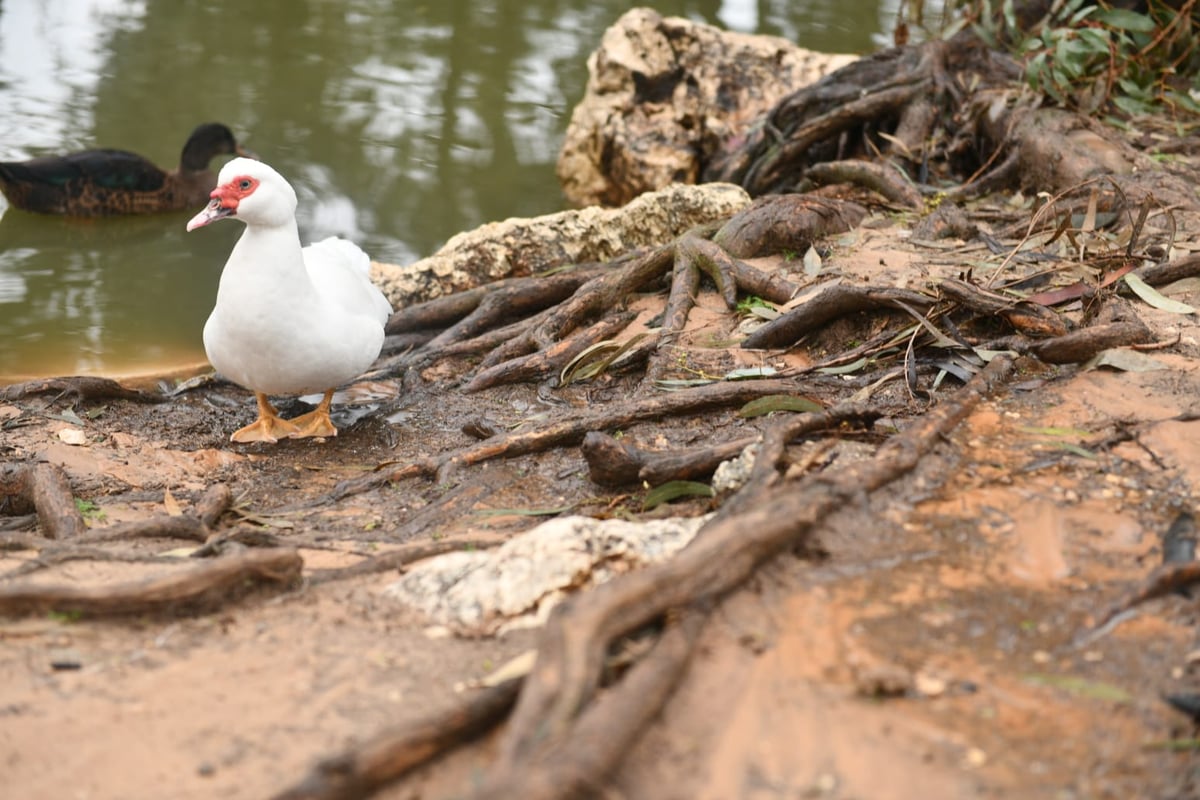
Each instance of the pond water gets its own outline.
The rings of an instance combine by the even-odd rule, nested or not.
[[[103,146],[131,150],[173,169],[187,134],[201,121],[220,121],[293,183],[300,197],[299,224],[305,242],[334,233],[352,238],[378,260],[408,263],[433,252],[453,234],[492,220],[549,213],[564,207],[553,168],[563,131],[586,82],[586,57],[628,5],[582,0],[392,2],[382,0],[10,0],[0,3],[0,162]],[[0,383],[44,375],[149,373],[204,361],[201,332],[215,296],[220,269],[243,226],[229,222],[185,234],[189,213],[87,220],[34,215],[10,208],[0,198]],[[781,35],[806,47],[831,52],[867,52],[881,45],[895,15],[895,0],[725,0],[686,2],[655,3],[658,11],[741,31]]]

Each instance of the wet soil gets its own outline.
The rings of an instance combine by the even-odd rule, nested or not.
[[[1200,692],[1196,601],[1178,594],[1146,603],[1104,630],[1092,631],[1101,613],[1163,562],[1163,536],[1182,513],[1195,513],[1200,474],[1200,344],[1195,315],[1171,315],[1141,304],[1137,311],[1167,348],[1150,354],[1162,368],[1142,373],[1019,362],[1020,375],[1007,391],[977,409],[911,476],[828,517],[814,547],[774,560],[714,613],[679,690],[612,779],[606,796],[637,798],[1106,798],[1195,796],[1197,747],[1193,723],[1162,700],[1165,693]],[[263,798],[295,783],[314,763],[388,726],[439,708],[536,642],[536,629],[478,638],[450,636],[384,594],[393,572],[244,597],[211,613],[108,621],[58,614],[0,620],[0,781],[6,796],[26,798]],[[253,417],[253,400],[239,388],[215,383],[154,406],[124,400],[76,403],[43,395],[0,405],[0,460],[61,465],[92,529],[186,508],[214,483],[228,484],[236,501],[221,527],[256,526],[301,550],[305,572],[351,564],[407,542],[480,534],[505,538],[531,528],[552,511],[635,518],[706,513],[713,501],[692,498],[643,512],[644,488],[615,492],[592,484],[577,447],[491,462],[314,506],[338,484],[388,462],[403,462],[470,444],[464,424],[481,418],[504,430],[627,397],[639,376],[608,376],[555,391],[524,384],[465,395],[455,385],[471,364],[443,362],[406,381],[362,387],[365,400],[403,393],[404,407],[387,419],[367,414],[330,439],[233,446],[227,435]],[[0,556],[0,587],[23,581],[101,587],[178,568],[136,558],[173,553],[184,566],[195,543],[142,538],[104,544],[111,557],[38,564],[39,552],[12,546]],[[868,230],[834,257],[845,275],[917,286],[937,262],[894,231]],[[622,433],[648,448],[682,448],[748,436],[765,424],[730,411],[635,425]],[[492,742],[485,737],[379,794],[389,798],[465,797],[489,762]],[[727,345],[737,321],[706,293],[682,343],[694,374],[757,360]],[[1200,288],[1183,284],[1170,296],[1195,305]],[[856,331],[838,329],[841,341],[869,336],[870,318]],[[905,389],[894,382],[878,390],[903,399]],[[879,439],[846,440],[869,452]],[[808,358],[797,350],[781,366]]]

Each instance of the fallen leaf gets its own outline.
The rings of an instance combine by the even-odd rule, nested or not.
[[[1104,367],[1130,372],[1146,372],[1167,369],[1166,364],[1142,352],[1126,348],[1111,348],[1096,354],[1082,366],[1084,371]]]
[[[1148,304],[1163,311],[1180,314],[1190,314],[1195,313],[1196,309],[1184,303],[1179,302],[1166,297],[1150,286],[1141,278],[1133,273],[1129,273],[1124,276],[1124,280],[1131,290],[1141,299]]]
[[[806,397],[789,395],[771,395],[753,400],[748,402],[739,409],[738,416],[744,418],[753,418],[777,411],[810,412],[819,412],[824,408],[818,403]]]
[[[664,503],[684,497],[714,497],[715,493],[712,487],[707,484],[698,482],[677,480],[668,482],[656,487],[648,492],[643,503],[643,510],[648,511]]]
[[[822,266],[822,261],[821,257],[814,247],[810,246],[803,257],[803,265],[804,273],[809,277],[814,277],[819,274]]]
[[[164,491],[164,498],[163,502],[167,515],[175,517],[182,516],[183,512],[178,502],[167,487]]]
[[[1132,698],[1128,692],[1111,684],[1068,675],[1057,675],[1045,673],[1034,673],[1023,676],[1027,683],[1057,688],[1078,696],[1121,703],[1131,702]]]

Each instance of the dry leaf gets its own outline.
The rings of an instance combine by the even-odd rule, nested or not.
[[[173,517],[182,516],[183,512],[178,502],[167,487],[164,491],[164,496],[163,503],[167,514]]]

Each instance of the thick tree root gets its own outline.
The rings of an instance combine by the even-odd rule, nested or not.
[[[1000,316],[1021,334],[1037,337],[1063,336],[1068,333],[1066,325],[1059,315],[1045,306],[1018,300],[988,291],[967,282],[954,279],[944,279],[937,286],[943,294],[966,307],[983,314]]]
[[[887,200],[900,206],[914,210],[924,209],[924,200],[918,189],[894,166],[859,160],[817,163],[806,170],[805,177],[820,184],[851,183],[873,190]]]
[[[618,313],[606,317],[553,345],[534,353],[497,364],[481,371],[462,387],[464,392],[475,392],[497,385],[533,380],[556,374],[574,358],[589,347],[614,335],[626,327],[633,320],[633,315],[628,313]]]
[[[0,586],[0,615],[23,615],[53,612],[80,614],[88,618],[148,614],[196,612],[214,609],[232,601],[252,589],[270,587],[286,588],[299,580],[303,560],[293,549],[250,550],[206,562],[185,571],[144,581],[94,588],[34,584]]]
[[[841,284],[833,284],[822,289],[815,296],[783,315],[759,328],[744,340],[741,346],[746,349],[763,349],[793,346],[802,336],[825,325],[835,319],[855,312],[883,308],[903,309],[905,305],[917,311],[925,311],[934,304],[934,298],[909,290],[885,287],[864,287]]]
[[[612,772],[635,743],[644,729],[661,711],[675,691],[690,661],[696,640],[709,615],[696,609],[688,609],[667,626],[649,653],[633,665],[617,684],[599,693],[587,707],[580,710],[569,735],[549,738],[516,768],[501,768],[493,771],[483,788],[475,794],[476,800],[505,800],[518,797],[524,800],[550,800],[591,796],[601,793]]]
[[[149,403],[165,402],[169,398],[164,395],[150,393],[125,387],[112,379],[90,376],[75,376],[41,379],[0,388],[0,401],[8,402],[35,395],[53,394],[52,403],[65,397],[74,401],[89,401],[118,399]]]
[[[803,195],[781,195],[761,199],[720,225],[708,225],[685,233],[676,242],[600,265],[589,265],[541,278],[513,279],[419,305],[394,314],[387,330],[396,333],[432,325],[451,325],[414,351],[386,360],[368,378],[382,377],[407,367],[423,367],[450,356],[487,353],[474,376],[464,384],[464,391],[473,392],[503,384],[553,378],[575,357],[592,346],[616,336],[634,317],[620,311],[630,297],[673,271],[673,279],[662,324],[654,337],[640,345],[624,360],[625,364],[648,362],[645,383],[651,386],[668,369],[669,346],[684,328],[704,274],[713,281],[729,310],[736,306],[739,291],[778,303],[788,303],[800,287],[779,275],[758,270],[739,259],[788,250],[803,253],[816,241],[856,226],[867,212],[855,204]],[[499,329],[490,326],[524,312],[534,316]]]
[[[521,679],[514,679],[499,685],[477,691],[470,698],[444,711],[379,734],[357,747],[321,762],[298,784],[273,796],[273,800],[357,800],[371,796],[377,790],[451,748],[471,740],[492,727],[509,712],[520,688]]]
[[[42,534],[49,539],[70,539],[80,536],[86,529],[86,523],[76,505],[64,472],[56,464],[0,464],[0,493],[3,497],[3,508],[10,513],[23,513],[31,508],[36,510]]]
[[[620,441],[604,433],[594,431],[587,434],[581,448],[588,465],[591,480],[601,486],[616,487],[639,483],[658,485],[671,480],[695,480],[709,477],[719,464],[736,457],[748,446],[760,441],[760,437],[748,437],[700,448],[662,452],[649,451]],[[789,440],[808,434],[851,423],[868,424],[879,416],[879,411],[864,404],[846,403],[823,412],[798,415],[786,429]]]
[[[1125,300],[1117,299],[1106,304],[1097,316],[1097,323],[1060,336],[1033,341],[1020,337],[1009,337],[989,342],[984,346],[990,349],[1009,349],[1022,354],[1033,355],[1045,363],[1056,364],[1083,363],[1106,349],[1149,343],[1153,338],[1153,334]]]
[[[882,446],[873,459],[793,484],[761,488],[734,512],[725,507],[675,559],[638,572],[628,574],[557,606],[544,632],[535,667],[526,682],[501,745],[498,763],[486,779],[479,797],[572,797],[577,786],[601,786],[606,774],[588,771],[595,737],[576,737],[598,690],[604,655],[613,640],[661,617],[669,611],[716,599],[737,587],[763,563],[808,537],[828,513],[906,474],[987,396],[997,390],[1012,373],[1012,361],[999,356],[959,392]],[[557,792],[540,780],[539,766],[553,752],[559,770],[577,769],[570,785]],[[642,687],[620,684],[606,692],[637,691]]]

